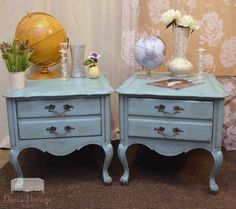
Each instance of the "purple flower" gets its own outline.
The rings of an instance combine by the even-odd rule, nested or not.
[[[97,52],[90,52],[89,57],[88,55],[89,60],[91,58],[96,59],[100,58],[101,54],[100,56]]]

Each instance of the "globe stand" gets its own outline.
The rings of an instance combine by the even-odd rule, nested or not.
[[[141,79],[158,79],[160,77],[157,73],[153,73],[152,70],[153,69],[144,69],[143,67],[143,71],[139,73],[138,77]]]
[[[43,67],[39,70],[38,70],[30,75],[28,78],[30,80],[43,80],[54,79],[59,78],[61,77],[61,73],[54,70],[55,71],[49,71],[48,67],[45,66]]]

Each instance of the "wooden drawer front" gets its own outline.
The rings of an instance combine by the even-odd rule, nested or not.
[[[189,100],[191,101],[173,100],[158,99],[138,98],[129,98],[128,101],[128,114],[131,115],[155,116],[173,117],[182,118],[208,119],[212,119],[213,115],[213,102],[203,101],[195,101]]]
[[[17,104],[17,108],[18,116],[19,118],[40,117],[50,117],[67,116],[88,115],[93,115],[100,114],[100,99],[98,98],[89,98],[87,99],[79,99],[57,100],[44,100],[18,101]]]
[[[211,141],[212,127],[212,123],[210,122],[197,122],[181,121],[165,120],[167,121],[159,120],[151,120],[133,118],[129,118],[128,121],[128,136],[143,137],[160,138],[177,139],[181,140],[206,141]],[[173,130],[175,128],[176,132]],[[179,131],[176,130],[179,129]]]
[[[80,118],[72,117],[74,118],[67,119],[63,119],[55,118],[54,120],[50,119],[19,119],[19,131],[20,139],[33,139],[46,138],[71,137],[96,136],[101,135],[101,121],[100,117],[92,117]],[[56,128],[56,130],[52,130],[54,129]],[[51,129],[52,131],[50,132]]]

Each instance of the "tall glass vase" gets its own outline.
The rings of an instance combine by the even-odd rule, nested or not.
[[[177,27],[173,27],[173,40],[174,52],[174,56],[172,60],[167,64],[168,71],[170,71],[172,76],[179,77],[183,77],[192,75],[193,71],[193,66],[191,62],[187,60],[186,56],[188,40],[190,32],[190,29],[188,28]]]
[[[85,45],[72,45],[70,46],[71,52],[72,62],[71,77],[75,78],[84,77],[86,76],[85,68],[84,63],[84,57],[85,49]]]

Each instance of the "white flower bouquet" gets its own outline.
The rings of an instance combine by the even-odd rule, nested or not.
[[[191,31],[192,32],[199,29],[199,27],[196,20],[190,15],[182,15],[180,11],[178,10],[171,9],[162,14],[161,21],[162,22],[167,25],[166,26],[167,28],[171,26],[172,25],[174,27],[178,27],[189,28]]]

